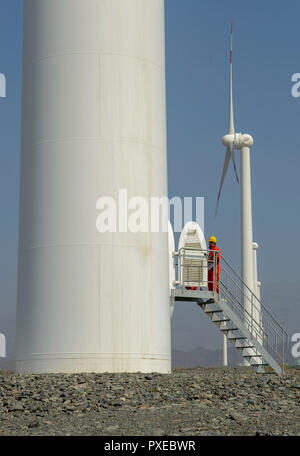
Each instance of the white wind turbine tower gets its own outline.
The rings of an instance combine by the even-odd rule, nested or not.
[[[168,238],[165,232],[133,232],[121,225],[113,232],[99,233],[96,228],[99,198],[109,196],[117,203],[121,189],[127,189],[129,198],[139,195],[150,202],[150,197],[165,197],[167,193],[164,0],[25,0],[24,8],[22,160],[21,169],[17,328],[17,373],[133,372],[153,372],[170,373],[171,366],[170,303],[168,281]],[[127,214],[127,200],[117,208]]]
[[[232,37],[233,27],[231,24],[230,70],[229,110],[229,126],[228,133],[223,137],[222,141],[226,148],[226,152],[221,180],[217,201],[216,214],[225,177],[228,167],[230,159],[232,160],[237,181],[239,183],[234,153],[234,149],[241,150],[241,162],[240,166],[241,182],[241,256],[242,278],[249,289],[256,293],[256,284],[254,284],[253,263],[253,247],[252,224],[251,182],[250,155],[250,149],[253,144],[253,138],[247,134],[235,133],[234,126],[232,86]],[[251,303],[249,299],[244,299],[244,306],[245,310],[251,313]],[[246,296],[250,292],[245,288],[244,292]]]

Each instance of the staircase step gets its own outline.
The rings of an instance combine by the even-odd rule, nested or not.
[[[232,331],[232,332],[237,330],[240,328],[225,328],[221,329],[221,328],[219,329],[223,332],[228,332]],[[228,337],[228,339],[238,339],[238,338],[234,336],[232,337]]]
[[[222,312],[223,311],[219,311],[209,310],[210,311],[205,311],[206,315],[208,315],[211,319],[211,316],[213,316],[218,313]]]
[[[214,309],[212,306],[206,303],[203,303],[202,308],[204,311],[205,312],[213,311]]]
[[[208,310],[210,311],[205,311],[205,313],[221,313],[224,311],[222,310]]]
[[[202,310],[206,313],[219,329],[235,347],[243,357],[243,359],[248,361],[249,365],[257,369],[263,369],[268,366],[271,365],[276,372],[280,374],[278,366],[273,366],[273,360],[270,361],[267,355],[258,354],[262,352],[254,339],[252,341],[252,336],[249,331],[248,327],[244,321],[238,315],[234,315],[234,309],[231,309],[224,300],[224,305],[220,302],[211,303],[207,302],[201,305]],[[241,341],[241,343],[237,345],[236,341]],[[264,353],[263,346],[262,351]]]
[[[258,358],[256,357],[262,358],[262,355],[243,355],[244,358]]]

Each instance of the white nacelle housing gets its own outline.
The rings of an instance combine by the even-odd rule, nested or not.
[[[178,273],[180,282],[181,285],[195,287],[201,286],[202,287],[207,286],[207,261],[205,255],[207,247],[203,231],[196,222],[188,222],[184,227],[180,236],[178,248],[179,258],[179,269]],[[184,258],[180,255],[185,254]],[[202,258],[198,257],[203,254]],[[195,255],[195,259],[191,258]],[[181,257],[184,260],[181,262]]]

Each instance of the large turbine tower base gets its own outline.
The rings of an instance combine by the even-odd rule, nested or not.
[[[167,196],[165,76],[164,29],[164,0],[26,0],[24,6],[23,113],[17,324],[17,372],[171,372],[170,316],[168,284],[168,233],[139,233],[123,232],[99,233],[96,228],[97,211],[96,204],[100,197],[111,197],[118,203],[119,189],[128,189],[128,198],[139,196],[146,198]]]

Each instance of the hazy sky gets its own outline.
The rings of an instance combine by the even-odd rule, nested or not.
[[[291,75],[300,71],[299,18],[300,14],[300,1],[253,0],[249,2],[234,0],[221,1],[211,0],[166,0],[166,47],[169,196],[205,196],[205,224],[206,236],[213,234],[217,236],[224,255],[238,268],[240,259],[240,189],[230,168],[225,183],[218,216],[214,216],[216,198],[225,152],[221,139],[228,129],[228,68],[230,22],[234,20],[234,103],[236,131],[251,134],[255,139],[251,150],[254,238],[259,244],[258,259],[259,279],[262,283],[262,300],[280,320],[290,334],[300,331],[299,277],[299,247],[298,234],[300,230],[299,199],[300,98],[293,98],[291,94]],[[0,142],[1,146],[0,187],[1,222],[0,233],[1,250],[0,271],[0,333],[7,320],[13,320],[16,306],[17,241],[18,227],[22,37],[22,0],[0,0],[0,73],[5,74],[7,81],[7,99],[0,99]],[[221,346],[221,338],[214,326],[199,308],[192,304],[176,304],[172,325],[173,347],[187,349],[199,346],[214,348]]]

